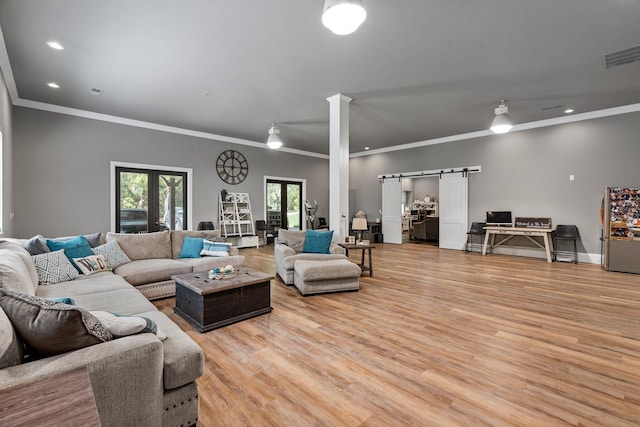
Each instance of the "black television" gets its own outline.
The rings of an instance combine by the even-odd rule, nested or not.
[[[486,222],[487,226],[513,226],[511,211],[486,211]]]

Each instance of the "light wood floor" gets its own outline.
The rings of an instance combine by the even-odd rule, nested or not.
[[[202,348],[206,356],[205,374],[200,380],[200,426],[542,426],[565,425],[594,426],[640,426],[640,275],[604,272],[599,265],[550,263],[540,259],[450,251],[424,245],[377,245],[374,251],[374,277],[361,277],[361,291],[304,297],[277,279],[272,282],[272,313],[202,334],[172,312],[173,298],[155,304],[179,324]],[[272,246],[242,250],[250,267],[274,274]]]

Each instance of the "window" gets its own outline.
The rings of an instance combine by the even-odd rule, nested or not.
[[[147,165],[127,164],[112,162],[112,230],[123,233],[143,233],[170,230],[187,230],[191,224],[190,215],[191,169],[171,168]]]

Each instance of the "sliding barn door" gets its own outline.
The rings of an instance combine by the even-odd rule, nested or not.
[[[391,243],[402,244],[402,189],[401,178],[389,178],[382,181],[382,229],[385,243]]]
[[[467,173],[450,173],[442,175],[439,181],[439,248],[464,250],[467,237],[468,211],[468,177]]]

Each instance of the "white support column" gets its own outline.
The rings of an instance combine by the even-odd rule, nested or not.
[[[329,223],[330,229],[334,230],[333,242],[343,242],[348,234],[349,208],[348,204],[349,180],[349,104],[353,99],[341,94],[337,94],[327,98],[330,104],[330,128],[329,137],[330,149],[329,172],[330,177],[329,198],[329,213],[330,219]]]

